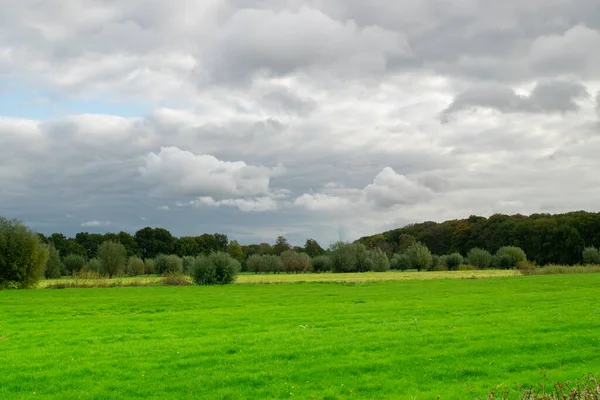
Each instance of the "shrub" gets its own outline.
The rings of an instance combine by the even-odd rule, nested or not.
[[[160,275],[174,274],[182,272],[182,260],[176,255],[169,255],[159,254],[154,260],[156,272]]]
[[[111,278],[114,276],[122,275],[125,270],[127,259],[127,253],[126,249],[122,244],[112,241],[105,241],[98,247],[98,258],[102,264],[102,272]]]
[[[528,261],[525,252],[521,248],[513,246],[506,246],[499,249],[496,253],[498,267],[505,269],[509,269],[516,268],[519,263]]]
[[[559,382],[552,382],[545,378],[546,382],[541,383],[537,387],[520,385],[516,391],[508,388],[501,388],[502,384],[488,394],[487,399],[492,400],[504,400],[517,398],[524,400],[593,400],[600,399],[600,383],[596,376],[584,376],[583,379],[573,381]]]
[[[370,255],[373,265],[373,270],[377,272],[384,272],[390,270],[390,262],[386,254],[382,250],[378,249],[370,250]]]
[[[492,255],[487,251],[483,249],[478,248],[474,248],[469,251],[467,256],[468,262],[471,265],[475,266],[480,269],[485,269],[489,268],[492,262]]]
[[[407,254],[410,259],[412,268],[416,268],[420,271],[425,270],[429,270],[432,266],[433,262],[431,253],[427,247],[423,243],[417,242],[409,247],[404,254]]]
[[[310,257],[304,253],[297,253],[292,250],[288,250],[281,253],[280,258],[284,271],[288,273],[299,273],[306,272],[310,269],[311,263]]]
[[[354,248],[350,243],[344,242],[336,242],[330,247],[331,251],[330,256],[332,263],[332,271],[336,273],[351,272],[355,272],[357,269],[357,258],[355,253]]]
[[[332,269],[332,262],[330,258],[330,257],[323,255],[315,257],[312,261],[312,266],[313,272],[317,273],[329,271]]]
[[[405,271],[412,268],[411,261],[410,257],[406,254],[396,254],[392,257],[391,264],[391,269]]]
[[[154,259],[151,259],[149,258],[144,260],[144,270],[146,275],[155,274],[156,272],[156,267]]]
[[[199,285],[212,285],[217,284],[222,285],[232,283],[236,278],[241,268],[240,262],[232,258],[229,254],[221,252],[217,252],[206,256],[197,257],[192,266],[192,278],[195,283]]]
[[[53,245],[48,245],[48,259],[45,266],[44,273],[46,279],[56,279],[61,277],[61,263],[59,253]]]
[[[0,287],[17,287],[22,288],[34,286],[43,275],[45,266],[49,256],[49,250],[40,240],[38,234],[32,231],[19,221],[14,220],[10,221],[0,217]]]
[[[134,276],[143,275],[145,270],[145,266],[143,260],[140,258],[135,256],[131,256],[133,257],[130,257],[127,264],[126,271],[127,275]]]
[[[597,248],[593,247],[586,247],[582,252],[583,263],[586,265],[596,265],[600,264],[600,252]]]
[[[439,270],[440,265],[440,261],[441,257],[437,255],[432,255],[432,265],[431,269],[432,271]]]
[[[182,257],[182,271],[184,274],[188,274],[195,258],[196,257],[189,256],[186,256]]]
[[[467,264],[462,264],[458,266],[457,271],[470,271],[479,269],[476,266]]]
[[[246,263],[249,272],[262,273],[267,273],[271,272],[276,273],[282,272],[283,268],[281,260],[277,256],[273,255],[260,255],[256,254],[249,257]]]
[[[370,271],[374,269],[374,261],[372,258],[372,254],[363,244],[359,243],[355,243],[350,245],[353,252],[354,252],[356,260],[356,265],[355,272],[363,272]]]
[[[75,278],[79,279],[86,280],[100,279],[101,277],[98,271],[89,270],[83,269],[82,269],[77,272],[75,272],[74,277]]]
[[[87,270],[92,271],[98,273],[102,270],[102,264],[100,260],[96,258],[92,258],[94,259],[89,260],[86,267]]]
[[[454,254],[447,255],[445,258],[445,263],[447,267],[450,271],[454,271],[458,270],[459,266],[462,265],[464,259],[462,255],[458,253],[452,253]]]
[[[86,264],[84,257],[75,254],[71,254],[63,258],[62,263],[64,267],[65,271],[68,275],[74,276],[76,273],[85,268]]]
[[[185,275],[181,274],[168,274],[161,278],[161,284],[167,286],[189,286],[192,284],[191,283]]]

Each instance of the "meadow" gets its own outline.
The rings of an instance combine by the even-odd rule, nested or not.
[[[600,274],[503,277],[484,279],[453,279],[263,285],[232,285],[216,287],[139,287],[45,290],[0,291],[0,399],[111,399],[115,398],[152,399],[242,399],[275,398],[339,399],[350,398],[463,399],[486,398],[488,392],[499,385],[536,384],[542,379],[540,372],[553,380],[575,379],[600,370]]]

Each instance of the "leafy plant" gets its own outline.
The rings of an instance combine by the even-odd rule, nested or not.
[[[196,258],[192,266],[192,278],[195,283],[199,285],[222,285],[234,282],[241,268],[240,263],[228,254],[223,252],[211,253],[209,256],[201,256]]]

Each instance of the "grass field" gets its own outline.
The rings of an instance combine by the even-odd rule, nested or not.
[[[437,280],[331,284],[234,285],[221,287],[147,287],[91,289],[0,291],[0,399],[112,399],[116,398],[199,399],[313,398],[318,399],[366,398],[469,399],[482,397],[499,384],[538,383],[543,370],[551,379],[565,380],[600,371],[600,273],[509,278]]]
[[[237,284],[264,284],[314,282],[364,282],[387,281],[417,280],[483,278],[517,276],[521,274],[514,270],[477,270],[475,271],[462,271],[418,272],[414,271],[406,272],[395,271],[381,272],[351,273],[294,274],[263,274],[243,273],[239,275],[236,281]],[[109,282],[121,283],[125,285],[131,285],[137,282],[141,285],[159,285],[161,278],[157,276],[130,277],[115,278]],[[61,278],[63,279],[42,280],[37,287],[44,288],[59,283],[72,283],[77,280],[70,278]],[[78,281],[83,284],[106,283],[108,279],[87,279]]]

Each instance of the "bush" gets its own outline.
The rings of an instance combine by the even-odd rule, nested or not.
[[[412,268],[416,268],[420,271],[425,270],[425,271],[429,270],[432,266],[433,262],[432,255],[428,248],[424,244],[417,242],[409,247],[404,254],[407,254],[410,259]]]
[[[332,270],[332,262],[330,258],[330,257],[323,255],[315,257],[312,261],[312,268],[314,273],[326,272]]]
[[[378,249],[370,250],[370,255],[373,265],[373,270],[377,272],[385,272],[390,270],[390,262],[386,254],[382,250]]]
[[[439,270],[441,257],[437,255],[432,255],[432,265],[431,270],[434,271]]]
[[[159,254],[154,260],[156,272],[160,275],[174,274],[182,272],[182,260],[176,255],[169,255]]]
[[[454,254],[447,255],[445,258],[445,263],[447,267],[450,271],[454,271],[458,270],[459,266],[463,264],[464,259],[462,255],[458,253],[452,253]]]
[[[497,267],[505,269],[509,269],[516,268],[519,263],[523,262],[527,262],[527,258],[525,252],[521,248],[513,246],[506,246],[499,249],[496,253],[496,257]]]
[[[185,275],[181,274],[168,274],[161,279],[161,284],[167,286],[190,286],[191,284],[187,277]]]
[[[150,259],[150,258],[144,260],[144,270],[146,275],[156,274],[156,267],[154,259]]]
[[[59,254],[55,247],[52,245],[48,245],[48,259],[45,266],[44,273],[46,279],[56,279],[61,277],[61,262]]]
[[[196,257],[189,256],[186,256],[182,257],[182,272],[185,274],[189,274],[190,268],[191,270],[191,265],[192,265],[195,258]]]
[[[330,258],[332,262],[332,271],[336,273],[352,272],[356,272],[357,268],[357,258],[352,244],[345,242],[336,242],[330,247],[331,251]]]
[[[260,255],[256,254],[249,257],[246,263],[249,272],[262,273],[271,273],[269,272],[277,273],[281,272],[283,268],[281,260],[277,256],[273,255]]]
[[[600,264],[600,252],[597,248],[591,247],[586,247],[582,252],[583,263],[586,265],[596,265]]]
[[[406,254],[396,254],[392,257],[391,264],[391,269],[403,271],[405,271],[412,268],[411,261],[410,257]]]
[[[114,276],[118,276],[123,274],[125,270],[127,259],[127,253],[126,249],[122,244],[112,241],[105,241],[98,247],[98,258],[102,264],[102,272],[110,278]]]
[[[281,253],[280,258],[284,271],[288,273],[299,273],[306,272],[310,269],[311,265],[311,261],[309,256],[305,253],[297,253],[292,250],[288,250]]]
[[[138,257],[133,256],[129,258],[127,265],[126,271],[127,275],[132,276],[134,276],[143,275],[145,271],[145,267],[144,263],[142,259]]]
[[[10,221],[0,217],[0,287],[17,287],[24,288],[34,286],[43,275],[44,269],[49,256],[47,247],[42,244],[38,235],[20,222],[15,220]]]
[[[94,259],[89,260],[86,267],[87,270],[95,272],[99,274],[102,269],[102,264],[100,260],[96,258],[92,258]]]
[[[358,272],[363,272],[370,271],[374,269],[374,261],[371,256],[372,256],[371,252],[363,244],[355,243],[350,245],[353,252],[354,252],[356,260],[356,264],[355,271]]]
[[[475,266],[480,269],[485,269],[489,268],[492,263],[492,255],[487,251],[483,249],[478,248],[474,248],[469,251],[467,256],[468,262],[471,265]]]
[[[192,266],[192,278],[195,283],[199,285],[213,285],[217,284],[222,285],[232,283],[236,278],[241,268],[240,262],[232,258],[228,253],[218,252],[205,257],[201,256],[196,258]]]
[[[71,254],[63,258],[62,263],[66,274],[73,276],[78,272],[86,267],[86,261],[81,255]]]

